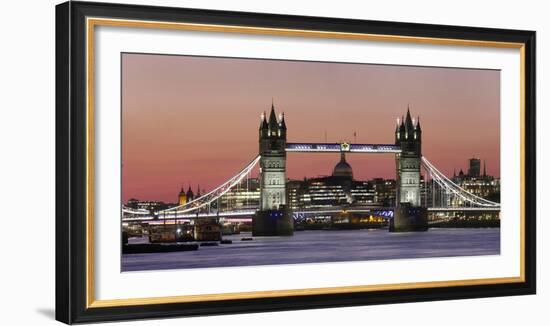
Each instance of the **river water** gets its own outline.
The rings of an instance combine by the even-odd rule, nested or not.
[[[365,230],[320,231],[298,231],[291,237],[256,237],[251,241],[240,241],[244,237],[251,237],[251,233],[243,233],[236,235],[226,236],[222,238],[234,240],[232,244],[221,244],[217,246],[201,247],[196,251],[164,253],[134,254],[122,255],[122,271],[129,271],[218,267],[309,263],[418,258],[488,255],[498,255],[500,251],[500,228],[490,228],[470,229],[466,228],[433,228],[426,232],[390,233],[387,229]],[[146,241],[145,239],[131,238],[129,243]]]

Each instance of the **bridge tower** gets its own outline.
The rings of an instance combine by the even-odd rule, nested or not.
[[[411,117],[409,108],[407,108],[406,118],[398,119],[395,134],[395,144],[401,148],[401,153],[396,154],[396,207],[394,217],[390,224],[390,231],[394,232],[405,231],[423,231],[427,230],[427,209],[421,206],[421,175],[420,171],[422,154],[421,148],[422,138],[422,132],[419,117],[415,123]]]
[[[260,207],[253,220],[253,236],[271,236],[292,235],[294,227],[292,218],[286,204],[286,135],[287,129],[283,113],[280,119],[277,119],[273,102],[268,121],[263,114],[260,124],[259,133],[260,175]]]

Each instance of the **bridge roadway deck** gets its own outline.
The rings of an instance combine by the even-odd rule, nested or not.
[[[248,209],[250,210],[230,211],[222,212],[218,213],[214,212],[209,213],[189,214],[178,214],[177,217],[171,214],[161,215],[156,219],[150,215],[144,216],[143,215],[123,218],[123,222],[145,222],[159,220],[190,219],[213,217],[221,217],[230,219],[232,218],[241,219],[245,217],[251,217],[255,214],[256,210]],[[327,208],[325,209],[319,208],[308,210],[301,210],[292,213],[305,215],[316,214],[327,214],[343,212],[356,213],[365,213],[375,211],[393,211],[394,207],[367,206],[362,207],[336,208]],[[433,212],[458,212],[462,211],[467,212],[496,212],[500,211],[500,207],[432,207],[427,210]],[[386,217],[392,217],[394,214],[388,215],[381,214]]]
[[[401,153],[401,147],[394,144],[358,144],[336,143],[287,143],[286,148],[286,152],[347,152],[370,153]]]

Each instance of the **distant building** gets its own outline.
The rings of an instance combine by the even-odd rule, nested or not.
[[[350,190],[350,195],[351,203],[359,205],[366,205],[381,204],[376,201],[376,192],[373,185],[370,181],[353,181],[352,186]]]
[[[192,191],[190,186],[189,186],[187,191],[186,194],[187,202],[193,201],[195,198],[193,191]]]
[[[197,194],[196,198],[192,190],[190,186],[189,186],[187,191],[184,190],[183,185],[178,195],[178,205],[184,205],[189,202],[195,200],[193,199],[200,197],[200,186],[197,190]]]
[[[260,196],[260,189],[259,182],[257,178],[249,178],[233,188],[227,192],[227,193],[220,197],[217,203],[214,203],[214,205],[219,205],[220,210],[224,210],[233,209],[237,210],[242,209],[247,209],[252,207],[256,208],[259,206]]]
[[[353,178],[353,171],[351,166],[346,162],[345,157],[345,152],[341,152],[341,158],[339,163],[334,167],[332,176],[334,177],[338,177],[345,178],[352,180]]]
[[[372,186],[375,194],[374,201],[376,203],[378,203],[385,207],[395,206],[396,190],[396,181],[392,179],[375,178],[369,181]]]
[[[302,180],[291,180],[287,182],[287,201],[289,206],[292,210],[317,208],[337,206],[368,205],[391,206],[395,204],[395,180],[386,180],[379,178],[367,181],[354,180],[352,167],[346,160],[344,151],[342,152],[340,160],[333,169],[332,175],[312,178],[305,178]]]
[[[489,175],[486,172],[486,164],[483,165],[483,174],[480,173],[480,159],[474,158],[469,160],[470,166],[468,170],[468,174],[465,174],[461,168],[457,176],[456,171],[453,176],[452,181],[465,190],[477,196],[496,202],[500,202],[500,179]]]
[[[480,163],[481,163],[479,158],[471,158],[469,161],[470,166],[469,167],[468,172],[468,176],[473,177],[479,177],[480,175]]]
[[[181,189],[181,190],[178,195],[178,205],[183,205],[187,203],[187,195],[182,186]]]
[[[301,201],[301,189],[303,181],[297,180],[290,180],[286,183],[287,189],[287,203],[289,207],[291,210],[295,210],[301,207],[302,205],[300,199]]]
[[[143,201],[138,199],[132,198],[127,201],[127,202],[126,206],[130,208],[139,209],[143,209],[147,210],[151,212],[154,212],[165,209],[175,206],[174,204],[166,203],[165,203],[161,201]]]

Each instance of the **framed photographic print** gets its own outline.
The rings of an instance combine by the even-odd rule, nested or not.
[[[56,319],[68,323],[265,311],[528,294],[535,294],[535,31],[526,31],[128,5],[71,1],[56,7]]]

